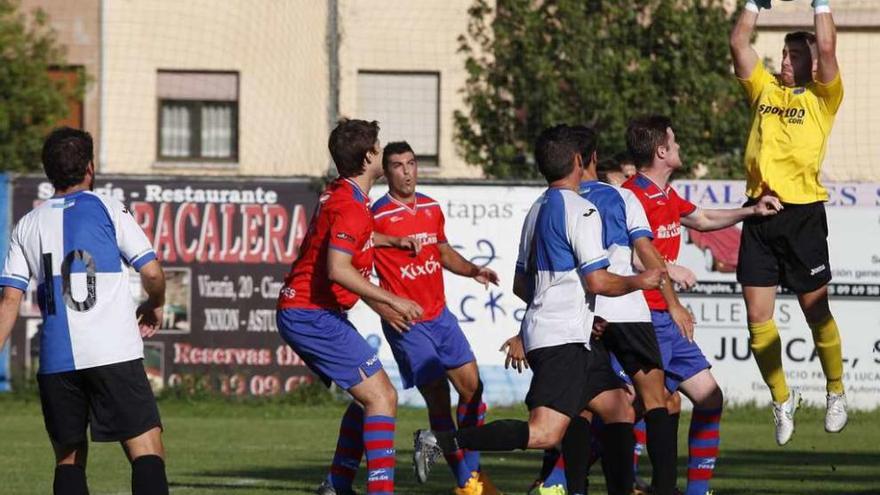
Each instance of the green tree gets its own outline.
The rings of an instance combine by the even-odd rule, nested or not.
[[[59,45],[44,12],[37,10],[29,16],[21,12],[19,0],[0,0],[0,170],[23,172],[40,169],[40,151],[45,135],[55,123],[67,116],[69,99],[81,97],[84,87],[70,87],[62,81],[50,79],[49,68],[64,66],[64,50]]]
[[[607,158],[625,150],[625,128],[630,118],[647,113],[665,113],[673,119],[688,171],[702,163],[711,178],[742,177],[742,155],[750,115],[742,93],[732,73],[727,39],[736,14],[725,10],[722,0],[499,0],[494,8],[485,0],[476,0],[471,9],[467,33],[459,38],[468,76],[464,91],[467,111],[455,113],[456,144],[468,163],[481,166],[488,176],[498,178],[532,178],[538,176],[531,158],[532,143],[543,128],[559,123],[587,123],[600,130],[600,153]]]

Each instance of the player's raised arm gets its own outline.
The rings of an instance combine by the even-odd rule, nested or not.
[[[748,78],[760,60],[759,56],[755,49],[751,46],[751,38],[754,32],[757,22],[759,12],[761,8],[756,0],[748,0],[731,33],[729,42],[734,64],[734,68],[736,76],[742,79]]]
[[[814,0],[813,5],[815,12],[814,20],[818,57],[818,65],[816,75],[817,80],[822,83],[831,83],[838,76],[839,68],[836,53],[836,45],[837,35],[836,28],[830,8],[829,0]]]

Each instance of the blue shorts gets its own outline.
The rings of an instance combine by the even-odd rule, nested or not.
[[[312,371],[328,386],[333,382],[343,389],[348,390],[361,382],[363,377],[369,377],[383,369],[375,349],[369,345],[348,320],[344,313],[317,309],[286,309],[276,312],[276,319],[278,330],[281,336],[303,360]]]
[[[382,326],[386,339],[389,343],[398,366],[403,384],[406,389],[429,384],[444,376],[447,370],[454,369],[475,360],[472,350],[455,317],[448,309],[444,308],[443,312],[433,320],[424,321],[414,324],[409,331],[402,334],[383,321]]]
[[[711,368],[711,366],[698,346],[695,342],[690,342],[681,335],[678,327],[671,317],[668,311],[661,311],[651,310],[652,321],[654,326],[660,348],[667,389],[671,392],[676,391],[682,382],[692,377],[703,370]]]

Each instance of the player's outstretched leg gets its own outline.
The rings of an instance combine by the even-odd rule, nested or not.
[[[812,333],[815,346],[826,379],[827,403],[825,422],[825,430],[831,433],[836,433],[842,431],[848,420],[846,399],[842,380],[843,372],[841,339],[837,325],[830,311],[827,295],[827,285],[811,293],[799,294],[798,299]]]
[[[336,448],[332,463],[327,477],[317,489],[317,495],[347,495],[353,493],[352,484],[364,452],[363,434],[364,418],[364,409],[353,401],[346,410],[341,420]]]

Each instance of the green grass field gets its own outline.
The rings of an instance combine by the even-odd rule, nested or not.
[[[169,478],[173,494],[307,494],[321,481],[334,449],[336,430],[344,405],[302,406],[272,403],[254,404],[217,401],[191,402],[176,399],[159,402],[166,428]],[[726,412],[722,426],[722,450],[713,486],[717,494],[880,494],[880,411],[853,414],[845,432],[833,436],[823,432],[821,411],[807,409],[798,413],[798,430],[791,444],[782,449],[775,445],[769,410],[742,408]],[[53,464],[37,400],[0,396],[0,429],[4,448],[0,450],[0,467],[3,473],[0,494],[50,494]],[[416,485],[410,463],[412,432],[426,423],[423,410],[403,409],[398,420],[398,451],[397,494],[448,494],[453,480],[445,466],[438,466],[429,485]],[[94,444],[89,455],[88,474],[92,495],[129,493],[129,468],[118,444]],[[540,466],[540,452],[484,455],[484,466],[499,487],[507,494],[524,494]],[[524,409],[490,410],[490,418],[525,417]],[[683,473],[686,456],[686,435],[688,417],[682,417],[680,467]],[[599,468],[593,470],[593,493],[604,493]],[[357,483],[363,487],[363,465]],[[645,471],[649,463],[643,459]]]

